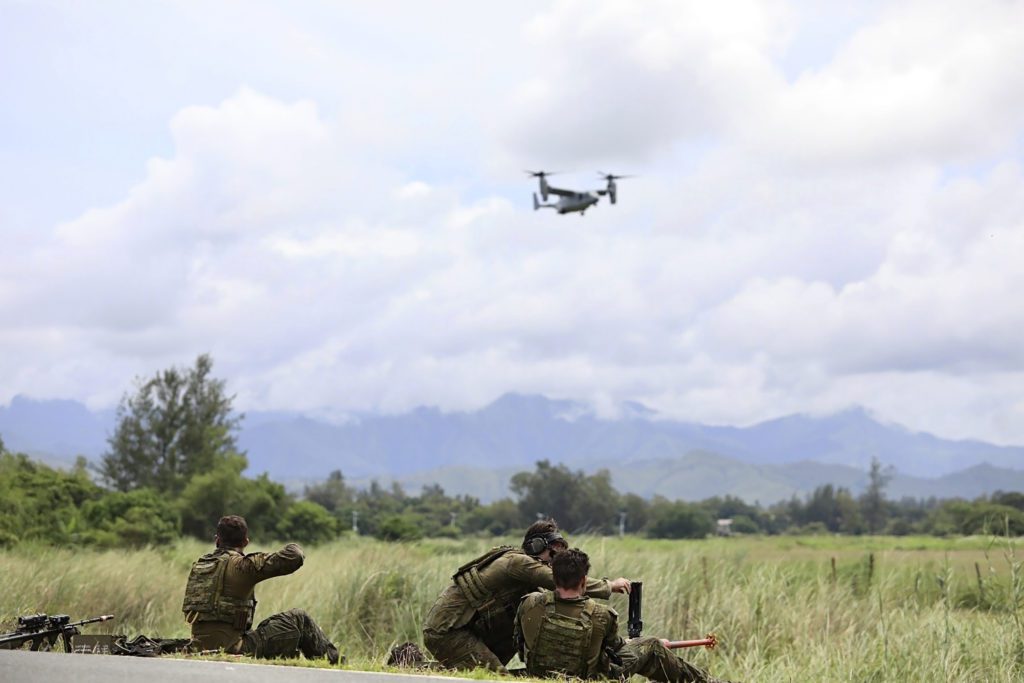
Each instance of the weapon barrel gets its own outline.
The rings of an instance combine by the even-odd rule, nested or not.
[[[628,637],[633,638],[640,637],[643,628],[642,613],[642,595],[643,583],[640,581],[632,581],[630,588],[628,608],[628,619],[627,623]]]
[[[65,626],[77,626],[106,621],[114,619],[114,615],[112,614],[81,620],[67,625]]]
[[[693,647],[698,647],[702,646],[708,649],[714,649],[717,644],[717,637],[713,634],[708,634],[708,636],[702,639],[670,641],[666,640],[662,641],[666,648],[671,649],[679,649]]]

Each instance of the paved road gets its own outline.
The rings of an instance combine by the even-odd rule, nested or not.
[[[0,650],[0,683],[63,683],[165,683],[185,681],[189,683],[222,683],[226,682],[265,683],[279,683],[283,680],[298,683],[422,683],[458,681],[468,683],[465,679],[435,676],[380,673],[333,669],[317,669],[243,663],[161,658],[147,658],[103,655],[77,655],[60,653]]]

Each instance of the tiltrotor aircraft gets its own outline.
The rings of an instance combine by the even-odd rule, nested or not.
[[[563,189],[551,186],[547,181],[547,177],[554,173],[542,171],[525,171],[532,177],[539,178],[539,188],[543,202],[547,202],[550,194],[559,197],[558,201],[553,203],[543,203],[539,201],[536,193],[532,194],[534,210],[542,208],[553,208],[561,215],[578,211],[582,217],[588,208],[598,203],[600,196],[608,195],[612,204],[616,204],[617,194],[616,180],[631,177],[623,175],[617,175],[599,172],[600,176],[606,181],[606,188],[592,191],[578,191]]]

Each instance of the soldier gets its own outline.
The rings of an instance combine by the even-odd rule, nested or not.
[[[470,669],[482,666],[505,674],[505,666],[516,652],[512,639],[516,607],[523,596],[540,588],[553,589],[555,584],[548,561],[560,550],[568,547],[553,519],[535,522],[527,531],[521,548],[503,546],[495,548],[459,568],[453,577],[453,583],[441,593],[426,617],[423,630],[424,644],[442,666],[457,669]],[[585,588],[587,595],[607,599],[612,592],[628,593],[630,584],[628,579],[621,577],[612,581],[605,579],[588,581]]]
[[[217,525],[215,541],[217,549],[201,557],[193,564],[186,586],[183,611],[190,626],[194,645],[200,649],[222,649],[229,654],[244,654],[262,658],[297,657],[299,652],[309,659],[326,657],[333,666],[340,660],[339,652],[309,615],[301,609],[293,609],[270,616],[253,629],[252,624],[256,603],[253,586],[266,579],[293,573],[303,565],[304,557],[301,547],[291,542],[278,552],[242,554],[249,542],[247,524],[241,516],[222,516]]]
[[[529,675],[533,677],[567,676],[584,679],[613,678],[625,680],[635,673],[661,683],[719,683],[719,679],[675,656],[658,638],[646,637],[625,641],[617,633],[617,612],[585,596],[585,591],[588,585],[589,557],[576,548],[559,553],[552,561],[555,590],[531,593],[524,598],[518,610],[515,625],[515,640]]]

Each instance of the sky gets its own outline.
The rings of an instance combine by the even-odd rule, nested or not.
[[[448,411],[477,409],[509,391],[580,400],[609,417],[633,400],[675,419],[742,426],[793,413],[824,415],[860,405],[879,419],[941,436],[1024,445],[1024,88],[1024,2],[729,2],[262,2],[0,2],[0,405],[18,395],[81,400],[94,409],[115,406],[136,379],[209,353],[241,410],[288,410],[335,418],[366,412],[398,413],[426,404]],[[533,210],[531,169],[558,171],[551,184],[586,191],[603,187],[597,171],[635,175],[583,216]]]

